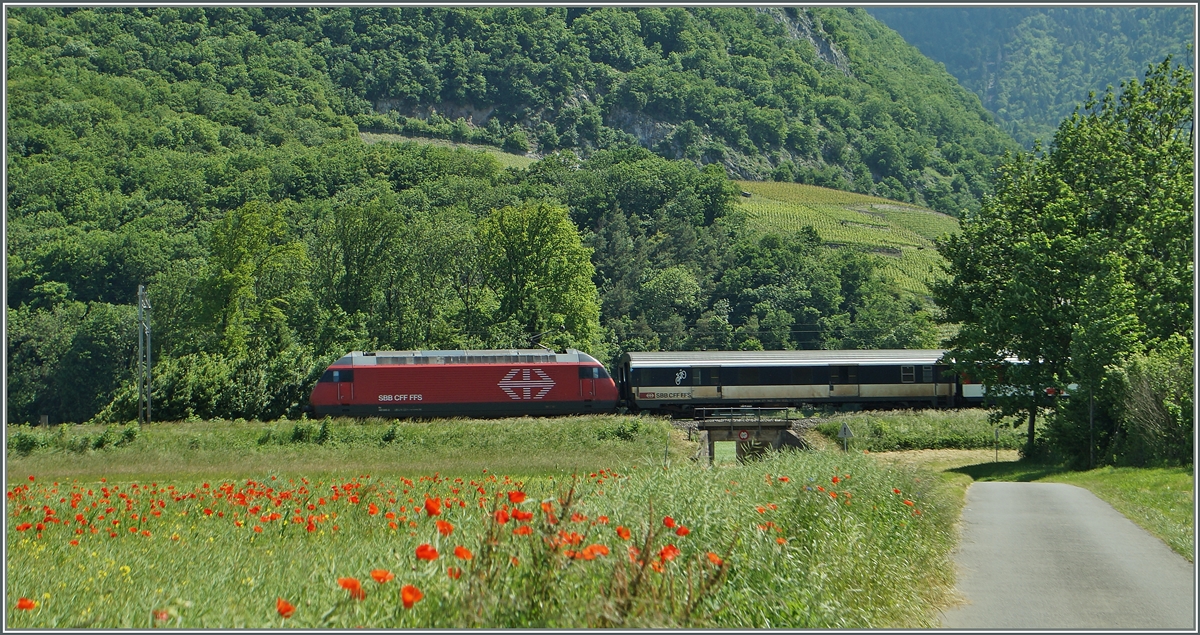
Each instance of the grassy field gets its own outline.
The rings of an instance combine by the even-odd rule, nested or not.
[[[706,467],[687,460],[696,447],[663,420],[627,417],[580,417],[571,419],[405,423],[334,421],[326,430],[293,422],[157,424],[130,439],[116,431],[96,450],[104,430],[72,429],[68,439],[37,438],[25,456],[13,449],[15,435],[41,433],[10,428],[6,595],[36,608],[8,612],[13,628],[418,627],[699,627],[742,628],[919,627],[936,625],[936,608],[949,601],[954,576],[949,562],[959,501],[939,479],[888,466],[863,455],[828,451],[783,453],[753,464]]]
[[[997,429],[987,421],[987,411],[980,409],[963,409],[959,410],[905,411],[887,411],[840,414],[821,421],[816,429],[829,438],[836,439],[844,422],[855,436],[849,442],[850,449],[877,452],[922,449],[985,449],[997,446],[1001,449],[1014,450],[1022,446],[1025,439],[1025,426],[1015,428],[1007,427],[1000,428],[998,440],[995,433]]]
[[[422,137],[413,137],[397,134],[361,132],[360,136],[365,143],[387,142],[400,143],[411,142],[453,148],[464,148],[469,150],[485,152],[492,155],[498,160],[502,167],[514,167],[522,169],[527,168],[538,159],[528,156],[509,153],[493,146],[454,142],[450,140]]]
[[[752,229],[788,233],[810,224],[822,239],[832,243],[865,247],[886,256],[885,271],[901,289],[927,297],[929,283],[943,275],[939,267],[940,259],[933,245],[933,238],[957,231],[959,222],[952,217],[915,206],[885,199],[814,186],[792,183],[737,181],[738,185],[752,196],[739,198],[739,205],[747,212]]]

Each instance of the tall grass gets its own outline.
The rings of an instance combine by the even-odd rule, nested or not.
[[[592,627],[849,628],[933,626],[953,580],[949,554],[958,507],[939,479],[889,469],[865,456],[826,452],[789,452],[747,465],[707,469],[691,462],[616,466],[593,463],[593,471],[528,478],[500,476],[490,469],[456,479],[438,475],[381,476],[363,471],[350,478],[320,479],[247,472],[227,481],[52,481],[49,474],[15,484],[8,498],[6,597],[38,601],[37,609],[8,611],[10,628],[244,628],[321,628]],[[365,599],[355,598],[338,582],[353,577],[364,587]],[[418,589],[423,597],[405,608],[403,586]],[[277,597],[296,608],[286,619],[277,608]],[[436,517],[428,514],[428,499],[439,499]],[[470,551],[471,559],[455,557],[457,546]]]
[[[10,480],[32,473],[52,473],[63,478],[144,478],[234,477],[240,474],[270,471],[280,475],[342,473],[348,469],[387,473],[474,474],[482,463],[504,472],[532,475],[568,472],[598,464],[625,464],[650,456],[678,461],[694,452],[680,431],[674,430],[665,419],[650,417],[583,416],[552,418],[523,418],[488,420],[448,419],[425,421],[399,421],[387,419],[337,419],[263,422],[229,421],[155,423],[139,429],[135,426],[59,426],[50,430],[10,425],[7,470]],[[105,435],[116,441],[99,444],[97,439]]]
[[[816,430],[828,437],[836,439],[843,423],[847,424],[854,436],[850,439],[849,448],[876,452],[921,449],[990,449],[997,443],[995,427],[987,421],[987,411],[982,409],[963,409],[959,410],[889,411],[875,411],[837,415],[816,425]],[[999,431],[999,449],[1017,449],[1024,444],[1024,428],[1001,427]]]
[[[319,423],[151,425],[125,447],[77,451],[40,448],[23,457],[10,455],[5,595],[38,602],[36,609],[8,611],[11,628],[353,628],[593,628],[838,628],[931,627],[954,582],[949,560],[959,503],[935,475],[885,466],[865,455],[826,451],[774,454],[757,463],[710,467],[682,459],[696,447],[664,421],[647,418],[591,418],[413,423],[331,421],[323,434]],[[204,460],[235,472],[227,478],[200,477]],[[367,597],[359,601],[337,582],[344,577],[359,580]],[[418,588],[423,598],[406,608],[400,588]],[[296,608],[286,619],[277,611],[277,597]],[[238,467],[245,456],[258,455],[257,471]],[[439,515],[427,514],[425,499],[440,498]],[[394,581],[373,582],[372,570],[394,574]],[[418,557],[422,543],[439,552],[435,559]],[[458,545],[471,552],[470,560],[454,556]],[[455,467],[438,474],[415,467]],[[557,456],[558,469],[546,468],[547,456]],[[96,461],[81,468],[70,461]]]

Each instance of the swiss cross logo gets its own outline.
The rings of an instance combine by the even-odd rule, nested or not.
[[[542,399],[556,383],[541,369],[534,369],[512,369],[498,382],[498,386],[513,400]]]

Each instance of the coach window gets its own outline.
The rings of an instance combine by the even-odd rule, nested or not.
[[[933,366],[923,366],[923,382],[928,383],[933,383]]]
[[[830,384],[854,384],[858,383],[857,374],[857,367],[853,366],[840,366],[842,367],[830,366]]]
[[[901,377],[902,383],[915,383],[915,366],[901,366]]]
[[[813,375],[811,367],[793,367],[791,370],[791,383],[798,385],[805,385],[814,383],[812,377]]]

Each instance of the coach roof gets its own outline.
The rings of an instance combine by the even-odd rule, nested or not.
[[[624,354],[623,361],[634,367],[715,366],[786,366],[809,365],[880,365],[884,364],[931,365],[938,363],[945,351],[938,349],[893,350],[804,350],[782,351],[695,351],[673,352],[632,352]]]

